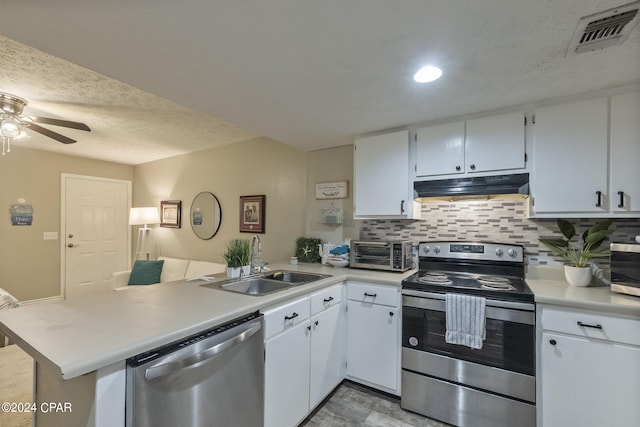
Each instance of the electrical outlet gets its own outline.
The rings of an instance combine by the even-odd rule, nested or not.
[[[58,232],[43,232],[43,240],[58,240]]]

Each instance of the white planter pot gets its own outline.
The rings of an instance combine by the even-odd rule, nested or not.
[[[580,287],[584,287],[588,286],[591,282],[592,276],[592,270],[590,266],[582,267],[576,267],[568,265],[564,265],[564,269],[565,275],[566,280],[570,285]]]
[[[240,272],[242,269],[242,276],[246,276],[250,274],[250,266],[244,266],[242,267],[237,267],[233,268],[227,267],[226,270],[226,276],[230,278],[237,278],[240,276]]]

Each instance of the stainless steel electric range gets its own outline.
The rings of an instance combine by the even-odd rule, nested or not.
[[[523,246],[493,243],[453,242],[436,241],[419,243],[419,271],[402,281],[403,308],[402,337],[402,382],[401,405],[405,409],[458,426],[489,427],[518,425],[522,427],[534,427],[536,423],[535,404],[535,311],[534,296],[524,280],[524,254]],[[447,293],[472,295],[484,298],[486,335],[481,350],[446,342],[446,297]]]

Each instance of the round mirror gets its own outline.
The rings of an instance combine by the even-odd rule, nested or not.
[[[189,218],[193,231],[198,238],[205,240],[211,239],[218,232],[221,222],[221,209],[220,204],[216,196],[209,192],[201,192],[195,197],[191,206],[190,218]]]

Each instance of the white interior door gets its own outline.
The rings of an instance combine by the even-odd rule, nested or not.
[[[130,205],[131,181],[126,181],[62,174],[62,244],[62,294],[66,298],[83,294],[91,293],[109,288],[111,274],[116,271],[127,270],[130,266],[130,228],[128,224],[128,213]]]

